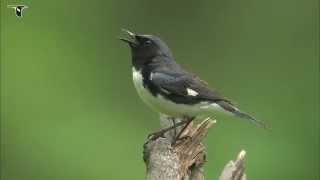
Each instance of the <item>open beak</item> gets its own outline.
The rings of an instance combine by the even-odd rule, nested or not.
[[[128,30],[124,29],[121,30],[126,34],[127,37],[120,37],[119,39],[124,42],[128,43],[130,45],[134,45],[134,46],[138,45],[138,42],[136,38],[136,34],[133,33]]]

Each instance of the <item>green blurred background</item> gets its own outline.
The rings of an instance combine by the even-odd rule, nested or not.
[[[246,122],[228,117],[218,117],[218,124],[211,129],[206,140],[208,155],[208,161],[205,167],[207,179],[217,179],[224,165],[242,149],[247,150],[247,176],[253,180],[287,179],[294,180],[317,180],[319,173],[319,27],[318,0],[219,0],[205,1],[91,0],[66,1],[62,0],[47,1],[39,0],[1,0],[1,179],[6,180],[34,180],[145,179],[145,169],[142,157],[142,146],[147,134],[159,128],[158,115],[147,108],[138,97],[132,84],[130,53],[129,48],[115,38],[121,34],[120,29],[127,28],[135,32],[158,35],[169,44],[177,61],[189,70],[198,74],[228,97],[238,103],[242,109],[267,122],[272,128],[271,133]],[[15,18],[13,9],[8,9],[6,5],[24,3],[31,7],[25,10],[23,19]]]

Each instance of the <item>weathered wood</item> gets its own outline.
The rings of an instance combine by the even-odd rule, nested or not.
[[[163,137],[151,138],[149,137],[144,146],[144,159],[146,166],[147,180],[204,180],[203,165],[206,161],[206,154],[205,147],[201,142],[205,137],[209,129],[216,121],[207,118],[198,124],[191,123],[184,129],[181,127],[166,132]],[[220,180],[245,180],[244,169],[244,161],[245,153],[243,150],[239,155],[237,161],[230,161],[226,166],[219,179]],[[173,119],[164,115],[160,115],[160,123],[162,128],[167,128],[179,122],[183,121],[183,119]],[[177,134],[180,134],[180,138],[176,139]],[[182,129],[183,129],[183,132],[179,133]]]
[[[246,175],[244,172],[245,168],[244,165],[244,161],[246,153],[243,149],[238,155],[237,159],[234,161],[232,160],[228,162],[224,168],[222,173],[220,176],[219,180],[246,180]]]
[[[175,141],[175,138],[179,132],[182,128],[182,127],[169,131],[162,137],[152,140],[148,140],[144,147],[144,159],[146,163],[147,169],[147,178],[150,180],[204,180],[202,166],[205,161],[206,154],[204,145],[201,142],[204,138],[207,133],[208,129],[215,121],[207,119],[196,125],[192,122],[187,126],[181,134],[177,141]],[[181,121],[181,119],[174,119],[175,123],[171,118],[161,115],[160,120],[162,128],[165,128],[170,126]]]

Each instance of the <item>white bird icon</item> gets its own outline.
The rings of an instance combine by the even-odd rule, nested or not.
[[[15,11],[16,16],[18,17],[22,17],[22,11],[27,8],[29,7],[25,5],[8,5],[8,8],[13,8]]]

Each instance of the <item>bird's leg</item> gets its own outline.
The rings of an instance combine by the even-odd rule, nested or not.
[[[173,126],[175,126],[176,122],[174,118],[172,116],[171,119]],[[174,135],[176,138],[177,132],[177,128],[174,128]]]
[[[165,133],[170,130],[174,129],[187,123],[189,124],[193,119],[193,117],[190,121],[190,119],[186,119],[181,121],[177,123],[174,123],[174,125],[170,127],[166,128],[156,132],[154,132],[148,135],[149,142],[151,140],[154,140],[160,137],[163,137],[164,133]],[[184,130],[186,126],[182,129]],[[180,132],[182,132],[181,130]]]
[[[180,137],[182,134],[192,121],[193,119],[194,121],[195,117],[186,117],[184,121],[186,122],[186,123],[182,129],[180,130],[179,134],[175,137],[174,142],[174,144],[177,140],[181,139],[186,138],[188,137]]]

